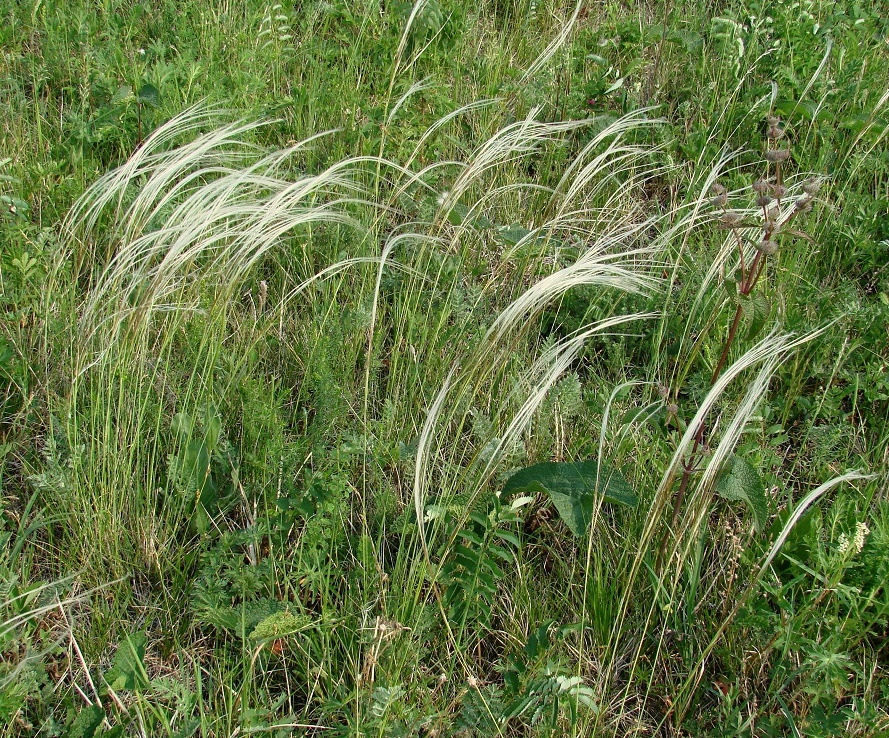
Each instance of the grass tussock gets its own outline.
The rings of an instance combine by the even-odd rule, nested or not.
[[[889,530],[886,499],[885,277],[879,209],[886,200],[884,81],[859,52],[882,33],[878,16],[815,2],[797,7],[719,9],[605,10],[574,3],[489,1],[476,10],[445,0],[397,4],[158,5],[141,39],[135,10],[108,4],[97,15],[75,3],[70,30],[52,7],[12,8],[0,70],[5,135],[28,154],[0,160],[3,316],[0,343],[0,711],[3,735],[629,735],[878,735],[887,729],[885,659]]]

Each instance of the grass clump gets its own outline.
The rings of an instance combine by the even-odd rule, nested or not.
[[[880,17],[858,8],[743,4],[648,17],[647,11],[544,2],[465,4],[430,0],[414,4],[271,3],[74,6],[66,17],[42,3],[5,10],[2,103],[4,109],[2,258],[0,612],[0,705],[5,735],[232,735],[244,733],[376,735],[877,734],[887,727],[884,674],[887,560],[884,285],[878,217],[887,179],[881,158],[886,83],[858,46],[882,54]]]

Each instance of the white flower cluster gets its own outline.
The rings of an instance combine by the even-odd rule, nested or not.
[[[838,543],[838,552],[842,557],[851,551],[853,555],[860,553],[863,549],[870,530],[865,522],[856,522],[855,534],[851,541],[846,534],[841,534]]]
[[[865,545],[865,542],[870,530],[865,522],[858,522],[856,525],[856,532],[853,541],[853,546],[855,549],[856,553],[860,553]]]

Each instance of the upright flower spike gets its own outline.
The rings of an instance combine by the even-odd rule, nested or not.
[[[754,226],[737,211],[726,209],[727,193],[722,185],[716,184],[712,187],[713,197],[710,202],[722,211],[717,218],[720,227],[731,231],[737,241],[740,266],[740,279],[733,283],[729,293],[750,297],[765,272],[768,258],[778,254],[781,231],[798,213],[809,211],[821,184],[817,178],[811,178],[802,185],[803,194],[796,199],[792,212],[781,222],[782,199],[789,193],[782,179],[782,163],[790,158],[790,144],[781,146],[778,142],[787,136],[778,117],[770,115],[767,119],[766,147],[763,155],[767,164],[765,176],[757,178],[752,185],[756,204],[762,213],[758,236],[754,241],[741,232]],[[698,416],[689,429],[692,447],[681,460],[682,476],[673,500],[672,516],[662,538],[656,561],[659,570],[663,563],[671,533],[677,526],[693,473],[701,471],[700,461],[708,452],[708,410]],[[730,350],[738,336],[746,301],[738,300],[720,356],[712,372],[711,383],[714,387],[724,380]],[[745,248],[751,241],[755,250],[754,258],[749,261],[745,256]]]

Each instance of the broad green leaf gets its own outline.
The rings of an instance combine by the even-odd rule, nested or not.
[[[510,245],[516,246],[520,241],[528,236],[532,231],[516,223],[508,226],[501,226],[496,229],[496,234],[499,239]]]
[[[548,632],[552,626],[556,624],[554,620],[548,620],[531,633],[525,646],[525,652],[530,659],[536,659],[538,655],[551,645],[551,640]]]
[[[487,229],[493,226],[490,220],[482,214],[478,213],[473,215],[471,209],[460,203],[456,203],[449,212],[447,218],[452,225],[460,225],[467,224],[479,229]]]
[[[149,83],[145,83],[139,89],[137,97],[138,102],[153,108],[158,106],[160,102],[160,94],[157,88],[153,85]]]
[[[761,530],[768,517],[768,505],[764,485],[758,473],[750,463],[738,456],[732,456],[717,482],[716,491],[722,498],[733,501],[738,500],[746,502],[753,512],[756,529]]]
[[[516,549],[520,549],[521,545],[520,541],[516,535],[510,531],[497,529],[493,531],[494,536],[512,545]]]
[[[547,493],[563,520],[575,536],[582,536],[590,525],[596,495],[601,494],[606,501],[636,507],[638,500],[632,489],[620,473],[605,465],[600,466],[595,459],[583,462],[543,462],[524,468],[509,478],[503,490],[504,495],[519,493]]]
[[[208,416],[205,424],[206,428],[205,437],[206,445],[209,451],[213,451],[218,444],[222,431],[222,425],[220,417],[216,413]]]
[[[727,275],[723,281],[723,286],[730,299],[734,301],[738,295],[738,283],[734,278]]]
[[[67,734],[69,738],[92,738],[104,719],[105,715],[104,710],[97,705],[89,705],[81,710],[76,717],[70,727]]]
[[[186,447],[182,456],[182,466],[183,482],[187,484],[190,489],[203,490],[210,473],[210,454],[205,442],[200,439],[192,439]]]
[[[118,88],[113,97],[111,102],[112,106],[117,105],[117,104],[128,100],[132,98],[134,94],[132,88],[128,85],[120,85]]]
[[[193,416],[184,412],[180,412],[174,415],[171,424],[171,429],[174,434],[183,439],[190,438],[193,432],[195,423]]]
[[[801,119],[809,121],[820,120],[826,120],[830,115],[828,108],[818,106],[812,101],[797,101],[786,99],[776,100],[774,107],[774,112],[790,120],[797,119]]]
[[[618,79],[605,90],[604,94],[607,95],[621,88],[624,84],[624,78],[622,77]]]
[[[858,134],[867,129],[874,136],[881,136],[889,124],[885,119],[875,118],[871,115],[856,115],[845,119],[840,123],[840,127],[850,130],[854,134]]]
[[[753,294],[749,299],[747,307],[752,308],[751,312],[750,323],[747,335],[747,340],[753,340],[762,330],[771,312],[771,306],[767,299],[761,294]]]
[[[114,691],[131,690],[147,686],[145,675],[144,658],[147,639],[145,633],[135,633],[125,637],[119,646],[111,666],[104,676],[105,680]]]
[[[24,218],[26,213],[29,209],[28,203],[20,198],[6,195],[0,196],[0,201],[3,205],[5,210],[10,214],[19,218]]]
[[[100,733],[96,733],[94,738],[119,738],[124,735],[124,728],[122,725],[118,725]]]
[[[631,407],[623,416],[621,420],[621,425],[626,426],[638,422],[644,422],[651,423],[656,426],[663,422],[664,412],[664,402],[654,402],[642,407]]]
[[[267,616],[260,621],[249,634],[249,638],[256,641],[266,641],[293,635],[307,628],[311,624],[309,619],[306,615],[292,613],[286,609]]]

